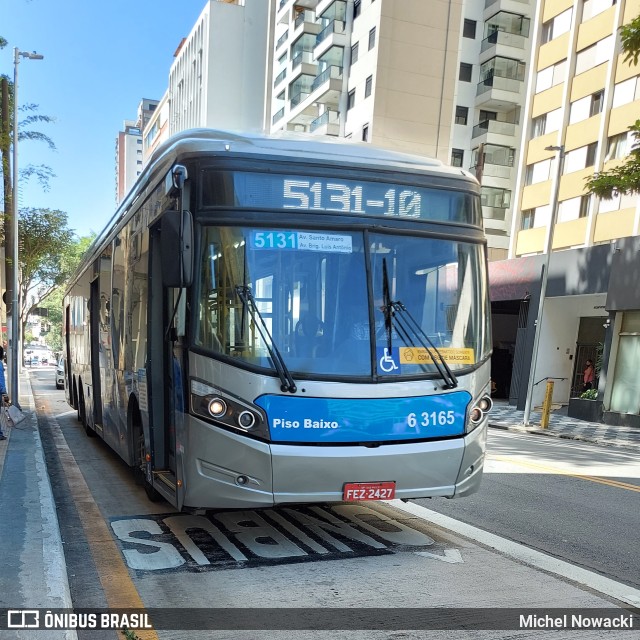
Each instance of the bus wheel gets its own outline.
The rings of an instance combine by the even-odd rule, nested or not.
[[[134,468],[134,472],[136,484],[142,485],[149,500],[154,503],[163,500],[163,496],[159,493],[147,479],[145,468],[145,459],[146,453],[145,449],[144,436],[141,429],[139,429],[137,439],[137,445],[138,457],[137,462]]]
[[[94,437],[95,433],[88,424],[86,416],[86,410],[85,406],[84,397],[81,392],[78,404],[79,419],[84,428],[85,432],[88,437]]]

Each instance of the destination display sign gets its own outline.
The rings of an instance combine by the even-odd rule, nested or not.
[[[252,172],[231,172],[208,170],[203,175],[202,207],[231,206],[240,208],[285,210],[312,213],[321,212],[351,215],[368,215],[392,218],[461,223],[482,226],[478,196],[469,193],[411,185],[327,177],[292,175]]]

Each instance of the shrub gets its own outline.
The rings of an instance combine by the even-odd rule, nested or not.
[[[579,397],[583,399],[596,400],[598,394],[597,389],[589,389],[581,394]]]

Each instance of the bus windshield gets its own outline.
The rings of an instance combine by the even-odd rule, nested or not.
[[[273,363],[273,346],[280,352],[287,369],[295,376],[390,378],[441,375],[432,345],[439,351],[453,372],[480,363],[489,355],[487,294],[484,247],[475,243],[389,233],[264,228],[204,226],[198,264],[195,345],[215,355],[233,359],[234,364],[277,371],[278,363]],[[384,282],[392,302],[400,302],[420,330],[407,332],[391,318],[385,323]],[[268,332],[261,331],[237,292],[247,286]],[[427,335],[427,341],[416,338],[420,331]]]

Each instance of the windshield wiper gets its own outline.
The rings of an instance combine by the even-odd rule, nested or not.
[[[444,389],[450,389],[458,387],[458,380],[433,342],[413,317],[402,302],[391,300],[389,281],[387,269],[386,258],[383,258],[382,264],[383,292],[383,301],[388,353],[391,354],[392,344],[392,335],[394,323],[398,333],[405,343],[415,347],[415,341],[411,339],[410,334],[417,338],[419,345],[428,352],[437,370],[445,384]],[[434,351],[437,357],[434,356]]]
[[[284,360],[264,320],[264,318],[258,308],[252,292],[248,285],[236,285],[235,290],[242,303],[244,308],[248,310],[257,329],[262,339],[266,346],[279,378],[281,382],[281,391],[294,393],[298,390],[296,384],[286,365]]]
[[[430,338],[423,330],[401,301],[391,302],[392,312],[392,317],[396,319],[396,327],[399,333],[407,343],[415,346],[415,344],[411,339],[409,333],[413,334],[417,339],[419,345],[427,351],[431,357],[433,362],[445,383],[444,389],[450,389],[458,387],[458,380],[452,371],[441,353]],[[435,358],[434,351],[437,356]]]

